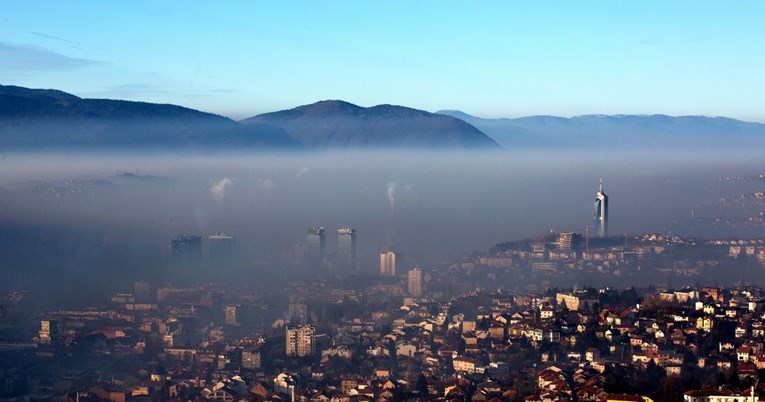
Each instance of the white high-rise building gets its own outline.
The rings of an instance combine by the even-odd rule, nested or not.
[[[604,238],[608,236],[608,197],[603,190],[603,185],[601,179],[599,190],[596,195],[596,199],[594,205],[594,219],[596,224],[598,236]]]
[[[383,276],[393,277],[396,276],[396,255],[394,251],[389,251],[380,253],[380,275]]]

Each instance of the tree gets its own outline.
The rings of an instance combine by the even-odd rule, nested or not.
[[[418,391],[420,396],[423,397],[427,396],[429,394],[427,378],[423,375],[425,374],[420,373],[416,381],[415,390]]]
[[[666,402],[674,401],[678,401],[683,399],[682,389],[676,376],[669,376],[662,379],[657,391],[657,401],[668,401]]]
[[[619,299],[620,305],[626,307],[634,307],[639,301],[639,297],[637,293],[634,288],[635,287],[631,287],[621,292]]]

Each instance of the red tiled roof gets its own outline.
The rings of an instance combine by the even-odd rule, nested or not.
[[[691,390],[684,393],[684,395],[692,397],[698,397],[716,395],[721,395],[725,396],[734,394],[734,392],[726,389],[705,388],[703,389],[695,390]]]
[[[641,400],[640,396],[638,395],[620,394],[607,394],[600,399],[603,400],[612,400],[625,401],[640,402]]]

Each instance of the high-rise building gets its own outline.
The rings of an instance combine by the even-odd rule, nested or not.
[[[170,253],[175,257],[186,260],[193,261],[201,258],[201,236],[179,236],[170,241]]]
[[[231,263],[233,260],[236,248],[236,238],[232,235],[225,233],[216,233],[208,236],[209,244],[209,255],[211,262],[218,263]]]
[[[423,292],[423,277],[421,268],[417,267],[413,267],[408,273],[408,291],[410,295],[417,297],[421,297]]]
[[[596,195],[594,206],[594,218],[597,229],[598,237],[604,238],[608,236],[608,197],[603,190],[602,179],[600,182],[599,190]]]
[[[315,350],[315,327],[308,325],[302,325],[298,326],[288,326],[286,329],[286,356],[292,356],[303,357],[313,355]]]
[[[226,305],[224,309],[225,315],[225,323],[228,325],[239,325],[238,318],[238,305]]]
[[[143,281],[138,281],[134,283],[134,293],[135,299],[137,303],[149,303],[152,301],[151,292],[151,286],[149,282]]]
[[[261,364],[261,357],[260,350],[256,348],[247,348],[242,351],[242,368],[247,369],[256,369],[260,368]]]
[[[564,251],[571,251],[575,247],[576,247],[580,237],[578,234],[571,232],[564,232],[559,234],[557,240],[557,245],[559,250]]]
[[[42,320],[39,333],[40,342],[44,344],[55,344],[58,342],[59,334],[58,322],[55,320]]]
[[[356,233],[355,229],[349,228],[341,228],[337,230],[338,236],[337,261],[339,267],[344,270],[356,269]]]
[[[317,267],[321,266],[326,254],[325,230],[322,226],[317,228],[310,228],[307,232],[306,243],[307,241],[307,262],[310,267]]]
[[[380,275],[383,276],[393,277],[396,276],[396,254],[392,250],[387,252],[380,252]]]

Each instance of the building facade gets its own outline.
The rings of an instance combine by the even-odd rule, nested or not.
[[[341,270],[352,270],[356,268],[356,229],[346,227],[338,229],[337,263]]]
[[[257,369],[261,367],[261,355],[259,350],[251,349],[247,349],[242,351],[242,368],[247,369]]]
[[[383,276],[392,277],[396,276],[396,255],[394,251],[389,251],[380,253],[380,275]]]
[[[224,309],[224,313],[225,317],[224,317],[226,325],[239,325],[238,318],[238,305],[227,305]]]
[[[319,267],[323,263],[326,253],[326,231],[322,226],[308,229],[306,238],[307,246],[307,262],[310,267]]]
[[[423,293],[423,278],[422,269],[418,267],[415,267],[408,272],[408,291],[410,295],[417,297],[421,297]]]
[[[54,344],[58,342],[59,335],[59,331],[58,322],[55,320],[42,320],[41,322],[39,334],[40,342],[43,344]]]
[[[178,236],[170,241],[170,252],[174,257],[189,260],[197,260],[201,258],[202,247],[201,246],[201,236]]]
[[[143,281],[138,281],[134,283],[134,293],[135,299],[137,303],[149,303],[153,301],[151,290],[151,286],[149,282]]]
[[[576,247],[580,236],[575,233],[571,232],[563,232],[558,235],[557,242],[558,249],[565,252],[572,251],[572,249]]]
[[[310,325],[302,325],[298,326],[288,326],[286,329],[286,355],[288,356],[303,357],[313,355],[315,351],[315,327]]]
[[[209,256],[211,261],[217,263],[229,263],[233,261],[236,248],[236,238],[232,235],[225,233],[216,233],[208,236],[209,246]]]

